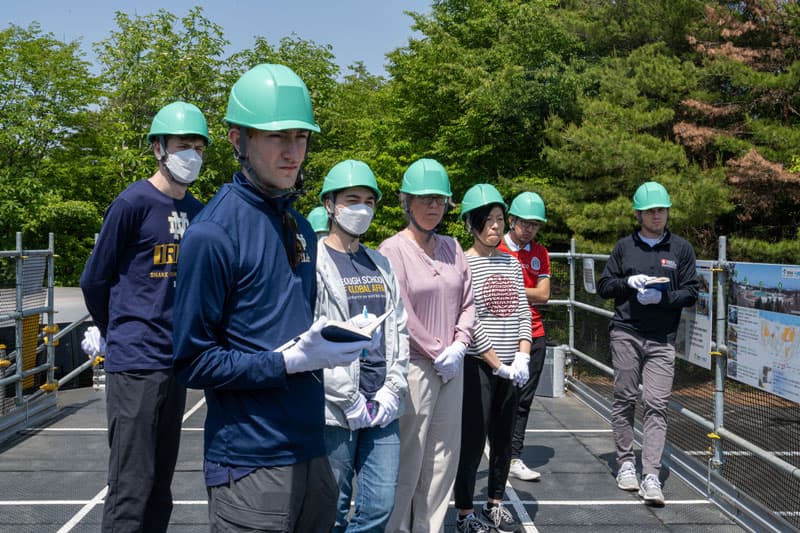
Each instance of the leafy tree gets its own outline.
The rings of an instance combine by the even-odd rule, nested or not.
[[[99,159],[87,179],[99,181],[100,188],[110,192],[111,198],[101,198],[100,203],[104,209],[110,199],[135,180],[149,177],[155,170],[154,157],[146,139],[152,118],[161,107],[177,99],[197,105],[205,114],[212,138],[201,177],[192,190],[202,199],[207,199],[226,178],[217,171],[228,158],[222,115],[227,85],[224,49],[228,42],[224,37],[221,27],[205,18],[200,7],[194,7],[182,19],[162,9],[152,15],[136,16],[116,12],[117,31],[95,45],[104,85],[104,95],[96,118],[98,135],[95,145]]]
[[[768,0],[749,0],[742,2],[722,2],[707,5],[704,17],[689,41],[703,60],[703,77],[696,93],[683,101],[683,120],[675,125],[676,138],[697,158],[708,163],[715,160],[724,164],[726,181],[732,186],[732,200],[737,205],[731,216],[722,218],[719,223],[722,230],[733,235],[730,246],[735,254],[748,254],[765,248],[752,245],[754,239],[772,242],[797,238],[796,228],[800,219],[800,176],[786,169],[800,149],[800,56],[800,12],[796,2],[776,2]],[[796,261],[796,257],[787,254],[782,260]],[[792,245],[773,249],[791,250]]]
[[[70,138],[82,127],[89,106],[97,99],[97,83],[89,71],[89,65],[83,58],[77,41],[66,43],[56,40],[52,34],[42,32],[38,24],[34,23],[26,28],[12,25],[0,31],[0,87],[4,98],[0,106],[0,245],[4,249],[13,248],[16,231],[23,231],[23,245],[31,248],[47,246],[48,231],[55,231],[58,247],[69,246],[69,228],[44,224],[41,218],[69,208],[57,192],[61,185],[58,162],[66,151]],[[86,222],[91,205],[80,202],[71,206],[81,223]],[[57,262],[59,268],[72,268],[68,259]]]

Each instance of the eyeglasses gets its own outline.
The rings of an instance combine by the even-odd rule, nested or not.
[[[435,205],[433,204],[444,206],[447,204],[447,197],[442,195],[423,195],[419,196],[415,196],[420,202],[429,207]]]
[[[527,220],[521,219],[516,219],[515,224],[519,225],[522,229],[531,230],[541,227],[541,223],[538,221]]]
[[[293,215],[285,210],[282,215],[284,232],[284,244],[288,260],[292,268],[295,268],[302,262],[305,252],[302,242],[297,237],[297,223]]]

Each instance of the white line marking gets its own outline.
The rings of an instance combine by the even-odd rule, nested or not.
[[[755,455],[751,451],[737,450],[730,451],[724,451],[723,456],[751,456]],[[768,453],[778,456],[786,456],[793,457],[800,456],[800,451],[769,451]],[[711,452],[707,450],[699,450],[697,451],[687,451],[683,453],[693,456],[710,456]]]
[[[182,420],[182,422],[186,422],[186,420],[205,404],[205,397],[203,396],[190,410],[186,412]]]
[[[84,505],[90,501],[87,500],[11,500],[7,501],[0,501],[0,506],[4,507],[21,506],[37,506],[60,505]]]
[[[58,533],[68,533],[99,503],[103,500],[108,490],[108,486],[105,486],[102,490],[97,493],[94,498],[85,505],[56,532]]]
[[[56,532],[59,533],[68,533],[96,506],[100,503],[103,502],[108,490],[108,486],[106,485],[68,521]],[[184,422],[198,409],[205,403],[205,398],[203,397],[188,411],[184,415],[181,422]]]
[[[640,505],[645,505],[644,500],[634,500],[629,500],[520,500],[520,503],[526,505],[551,506],[597,506]],[[709,500],[698,499],[696,500],[665,500],[668,505],[692,505],[713,504]]]
[[[644,505],[643,500],[523,500],[517,499],[513,501],[510,499],[503,502],[506,506],[518,504],[525,505],[550,506],[566,507],[575,506],[621,506]],[[74,505],[85,505],[93,502],[97,504],[105,502],[102,498],[98,501],[89,500],[0,500],[0,507],[29,506]],[[667,500],[668,505],[709,505],[713,503],[707,500],[697,499],[699,500]],[[173,505],[198,506],[207,505],[207,500],[174,500]],[[776,511],[776,515],[791,516],[800,515],[800,511]],[[474,500],[474,504],[482,505],[487,502],[483,500]],[[454,505],[453,500],[449,504]]]
[[[528,433],[611,433],[613,430],[609,428],[604,428],[602,429],[526,429],[525,432]]]
[[[69,428],[66,427],[62,428],[29,428],[24,430],[20,430],[19,433],[27,434],[38,433],[66,433],[89,432],[99,432],[103,433],[107,432],[107,428],[95,427],[97,428]],[[182,427],[180,431],[185,432],[203,431],[203,427]]]

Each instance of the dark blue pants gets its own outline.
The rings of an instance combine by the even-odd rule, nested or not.
[[[110,450],[108,468],[108,492],[104,500],[102,533],[155,532],[166,532],[172,509],[171,483],[178,455],[182,417],[185,409],[186,389],[177,382],[171,370],[143,370],[106,373],[106,401],[108,425],[108,438]]]

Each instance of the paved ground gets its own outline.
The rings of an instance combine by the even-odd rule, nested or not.
[[[645,507],[637,496],[617,489],[612,475],[613,451],[609,425],[601,418],[568,392],[563,398],[536,398],[529,423],[524,458],[529,466],[543,473],[540,482],[525,482],[512,480],[508,487],[506,504],[525,522],[527,531],[550,533],[581,531],[616,533],[654,531],[723,533],[743,530],[711,503],[667,470],[662,477],[667,504],[662,508]],[[107,455],[103,393],[84,388],[59,392],[60,415],[47,425],[27,432],[0,447],[0,531],[5,533],[78,532],[95,532],[99,530]],[[169,531],[175,533],[206,531],[206,497],[202,474],[202,430],[205,408],[200,391],[190,391],[178,465],[173,484],[176,503]],[[485,501],[486,462],[479,473],[476,506]],[[445,530],[454,532],[455,512],[451,509]]]

